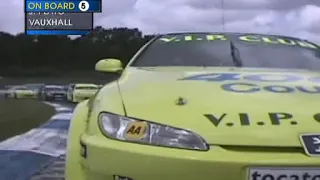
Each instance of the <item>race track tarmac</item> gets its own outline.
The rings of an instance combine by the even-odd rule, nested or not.
[[[74,106],[68,105],[67,104],[49,103],[50,105],[54,106],[57,112],[47,123],[24,134],[10,138],[0,143],[0,180],[55,180],[64,179],[64,167],[68,130]]]

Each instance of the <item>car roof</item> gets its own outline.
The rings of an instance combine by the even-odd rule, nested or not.
[[[21,89],[30,90],[28,87],[24,86],[13,86],[15,87],[11,87],[11,89]]]
[[[27,83],[29,84],[24,84],[27,85],[46,85],[43,83]]]
[[[65,88],[63,86],[57,85],[46,85],[45,88]]]
[[[98,87],[98,85],[94,84],[75,84],[75,87]]]

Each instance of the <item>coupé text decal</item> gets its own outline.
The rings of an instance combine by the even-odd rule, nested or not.
[[[239,125],[242,126],[249,126],[256,125],[260,126],[269,125],[280,125],[284,124],[293,125],[298,125],[298,121],[294,119],[294,117],[291,113],[277,112],[269,112],[266,117],[267,121],[252,121],[249,114],[247,113],[237,113]],[[204,114],[205,117],[216,127],[220,126],[222,124],[231,127],[235,125],[238,125],[234,122],[227,122],[228,116],[231,114],[224,113],[222,114]],[[317,122],[320,123],[320,113],[316,113],[316,114],[310,116],[309,118],[312,119]]]
[[[220,84],[220,88],[226,91],[236,93],[255,93],[263,91],[273,93],[295,93],[297,92],[309,94],[320,94],[320,76],[309,77],[305,77],[288,74],[249,74],[249,75],[238,73],[214,73],[210,74],[205,74],[195,75],[186,77],[179,80],[187,80],[202,81],[222,83]],[[312,85],[302,85],[302,82],[308,82]],[[298,85],[294,85],[295,82]],[[267,83],[269,84],[262,84]]]
[[[254,43],[261,43],[273,45],[275,44],[291,46],[298,46],[306,48],[310,48],[315,49],[320,48],[316,45],[302,40],[301,41],[294,39],[287,38],[287,39],[275,36],[266,36],[246,35],[242,35],[238,36],[234,35],[239,40],[243,42]],[[166,43],[190,42],[201,41],[226,41],[231,39],[226,35],[222,34],[209,34],[205,35],[201,34],[196,34],[198,35],[186,35],[182,36],[180,35],[174,36],[170,36],[168,35],[164,37],[158,39],[158,41]]]

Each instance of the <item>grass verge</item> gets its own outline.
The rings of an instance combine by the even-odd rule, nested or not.
[[[42,102],[34,100],[27,100],[5,99],[0,99],[0,142],[10,137],[24,133],[31,129],[39,126],[46,122],[51,116],[55,114],[55,109],[49,105],[45,104]]]

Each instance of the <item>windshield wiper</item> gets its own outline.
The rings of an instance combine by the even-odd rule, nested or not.
[[[231,53],[230,51],[233,62],[233,64],[237,67],[242,67],[242,61],[240,56],[240,52],[239,51],[231,40],[230,41],[230,47]]]

